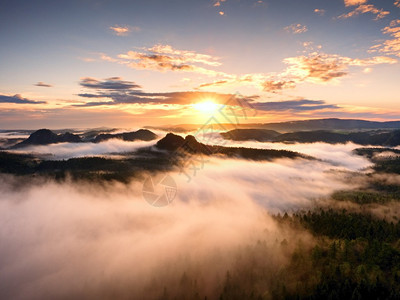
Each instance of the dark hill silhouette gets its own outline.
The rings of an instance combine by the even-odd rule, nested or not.
[[[71,132],[66,132],[66,133],[58,135],[58,138],[59,142],[63,142],[76,143],[82,142],[81,138],[78,135],[70,133]]]
[[[48,129],[41,129],[34,132],[25,140],[13,146],[12,148],[18,148],[25,147],[31,145],[46,145],[56,143],[67,142],[76,143],[81,142],[81,138],[77,135],[67,132],[63,134],[58,135]]]
[[[157,142],[156,146],[160,149],[164,150],[173,151],[177,150],[180,147],[184,144],[185,139],[178,135],[172,134],[173,133],[168,133],[164,138]]]
[[[157,142],[156,147],[162,150],[167,150],[172,152],[176,152],[193,154],[216,155],[224,155],[229,157],[233,157],[256,160],[269,160],[279,158],[304,158],[311,159],[313,158],[293,151],[281,150],[259,149],[239,147],[227,147],[211,145],[206,145],[197,141],[195,137],[191,135],[186,136],[186,138],[182,138],[181,136],[170,133],[168,133],[164,138]]]
[[[133,141],[137,140],[148,141],[154,140],[158,136],[149,130],[145,129],[139,129],[138,131],[121,133],[115,134],[101,134],[97,135],[93,141],[93,142],[97,143],[111,139],[115,138],[117,139],[121,139],[125,141]]]
[[[67,142],[70,143],[78,143],[83,142],[88,140],[84,140],[78,135],[68,132],[57,134],[52,131],[48,129],[41,129],[34,132],[25,140],[11,147],[10,149],[15,149],[25,147],[32,145],[46,145],[50,144]],[[114,138],[121,139],[125,141],[133,141],[137,140],[150,141],[156,139],[157,135],[150,131],[145,129],[141,129],[134,132],[130,132],[115,134],[100,134],[95,137],[92,141],[97,143],[108,140]]]
[[[191,153],[197,153],[208,154],[211,152],[210,147],[197,141],[193,135],[189,135],[184,138],[178,135],[172,133],[168,133],[164,138],[157,142],[156,146],[160,149],[165,150],[171,151],[175,151],[179,150]]]
[[[92,142],[98,135],[103,134],[110,133],[118,129],[114,128],[97,128],[99,129],[94,128],[96,129],[91,129],[88,131],[82,133],[81,136],[83,141],[88,142]]]

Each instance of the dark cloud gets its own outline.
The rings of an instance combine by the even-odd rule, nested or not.
[[[137,103],[141,104],[148,103],[148,104],[155,103],[162,103],[162,99],[158,97],[153,99],[149,97],[143,96],[139,96],[133,95],[123,91],[120,92],[108,93],[101,92],[96,94],[87,94],[89,93],[81,94],[77,95],[86,98],[107,98],[112,100],[110,101],[100,101],[88,102],[84,104],[79,104],[74,106],[97,106],[106,105],[129,104],[133,104]]]
[[[122,88],[118,90],[102,89],[99,88],[95,93],[82,93],[77,95],[81,97],[92,99],[104,99],[104,101],[92,101],[81,104],[73,105],[79,107],[93,107],[107,105],[132,104],[167,104],[188,105],[204,101],[211,100],[216,103],[231,105],[238,105],[234,100],[239,99],[233,94],[224,94],[213,92],[190,91],[176,92],[160,92],[151,93],[135,90],[129,87],[124,89]],[[335,105],[330,105],[320,100],[305,100],[307,99],[276,102],[258,102],[260,97],[257,94],[252,96],[238,97],[245,101],[254,109],[264,111],[290,111],[294,112],[313,111],[328,109],[338,109],[339,107]],[[273,91],[285,89],[291,86],[295,87],[295,82],[291,81],[270,81],[265,83],[265,88]],[[100,81],[90,77],[91,82],[102,82]]]
[[[210,99],[217,103],[225,104],[235,97],[235,95],[229,94],[221,94],[209,92],[182,92],[160,93],[146,93],[130,94],[104,94],[100,95],[96,94],[81,94],[80,96],[91,98],[111,98],[113,101],[94,101],[76,105],[74,106],[83,106],[87,107],[92,106],[113,105],[124,104],[175,104],[186,105]],[[339,109],[338,105],[333,105],[327,104],[323,101],[319,100],[308,100],[304,99],[300,100],[283,101],[277,102],[256,102],[257,96],[245,97],[246,102],[250,104],[254,109],[264,111],[290,111],[294,112],[309,111],[314,111],[328,109]],[[233,101],[231,104],[236,105]]]
[[[94,78],[86,77],[85,78],[81,78],[80,85],[86,88],[104,90],[128,90],[141,88],[141,86],[140,86],[135,83],[130,81],[125,81],[121,79],[123,78],[117,77],[113,77],[105,79],[101,81]]]
[[[91,107],[107,105],[113,105],[117,104],[113,101],[91,101],[93,102],[89,102],[82,104],[76,104],[72,106],[79,107]]]
[[[39,82],[33,85],[40,87],[54,87],[50,84],[46,83],[39,81],[41,82]]]
[[[96,89],[96,91],[77,94],[81,97],[97,99],[103,98],[108,100],[88,102],[83,104],[77,104],[74,106],[97,106],[106,105],[129,104],[178,104],[182,105],[196,103],[200,101],[213,99],[211,100],[217,103],[225,103],[235,95],[229,94],[221,94],[213,92],[188,91],[180,92],[171,92],[149,93],[135,89],[141,86],[133,82],[125,81],[118,77],[109,78],[102,81],[94,78],[88,77],[81,79],[80,85],[89,89]],[[252,97],[248,97],[248,101],[254,101],[254,96]]]
[[[214,102],[224,104],[235,95],[229,94],[222,94],[211,92],[193,92],[189,91],[179,92],[149,93],[138,91],[131,91],[117,91],[109,93],[102,91],[95,93],[83,93],[78,95],[85,98],[107,98],[113,101],[104,101],[88,102],[84,104],[79,104],[75,106],[92,106],[107,105],[128,104],[132,104],[136,103],[141,104],[178,104],[182,105],[195,103],[209,99],[212,99]],[[248,101],[253,101],[253,98],[249,97]]]
[[[319,100],[311,100],[303,99],[301,100],[293,100],[285,101],[273,102],[253,103],[254,108],[258,110],[269,111],[312,111],[326,109],[336,109],[340,108],[336,105],[325,104],[325,101]]]
[[[40,101],[30,100],[26,98],[24,98],[19,94],[15,94],[17,95],[10,96],[4,95],[0,95],[0,103],[6,103],[25,104],[44,104],[48,102],[44,101]]]

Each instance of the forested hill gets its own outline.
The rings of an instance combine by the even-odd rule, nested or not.
[[[92,142],[97,143],[109,140],[110,139],[120,139],[126,141],[134,141],[138,140],[143,141],[150,141],[156,139],[158,136],[149,130],[145,129],[140,129],[136,131],[130,132],[114,133],[108,133],[91,131],[80,134],[76,134],[68,132],[58,134],[48,129],[40,129],[30,134],[28,138],[17,144],[10,147],[13,149],[21,148],[34,145],[44,145],[60,143],[64,143],[66,142],[71,143]]]
[[[297,158],[301,158],[312,159],[312,157],[294,151],[282,150],[260,149],[241,147],[227,147],[211,145],[208,145],[198,142],[194,136],[188,135],[184,138],[178,135],[168,133],[164,138],[157,142],[156,147],[162,150],[165,150],[173,152],[179,152],[195,154],[212,155],[222,155],[228,157],[232,157],[256,160],[270,160],[280,158],[288,158],[292,159]]]
[[[247,141],[254,140],[264,142],[268,141],[271,142],[292,142],[305,143],[322,142],[334,144],[351,142],[362,145],[387,146],[396,146],[400,145],[400,130],[375,130],[352,132],[338,132],[325,130],[309,131],[302,131],[279,134],[278,132],[261,129],[235,129],[221,134],[224,139],[239,141]]]

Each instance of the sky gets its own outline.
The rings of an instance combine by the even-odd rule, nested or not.
[[[229,99],[241,99],[257,112],[251,118],[246,118],[241,122],[260,123],[322,118],[352,118],[382,121],[400,119],[400,0],[255,0],[99,1],[35,1],[1,0],[0,6],[0,129],[83,128],[104,126],[129,128],[147,125],[202,124],[223,104],[238,108],[238,103]]]

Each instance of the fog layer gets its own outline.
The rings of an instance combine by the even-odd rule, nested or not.
[[[142,182],[132,182],[128,185],[113,183],[105,184],[59,183],[36,180],[29,184],[13,177],[1,177],[0,192],[0,298],[26,299],[89,298],[103,299],[114,298],[157,299],[167,286],[172,295],[184,273],[197,277],[198,291],[211,299],[216,298],[223,282],[224,275],[233,266],[239,249],[262,239],[270,246],[265,261],[271,269],[271,277],[288,258],[275,247],[277,241],[301,239],[311,244],[313,240],[304,232],[280,229],[269,214],[310,207],[330,194],[334,190],[348,187],[339,171],[344,169],[322,161],[298,160],[280,160],[262,163],[238,160],[210,158],[197,171],[185,170],[191,177],[177,171],[170,174],[176,182],[178,190],[175,200],[167,207],[159,208],[149,205],[141,195]],[[53,145],[60,148],[66,145]],[[125,146],[126,142],[117,142]],[[107,146],[117,141],[110,141]]]

